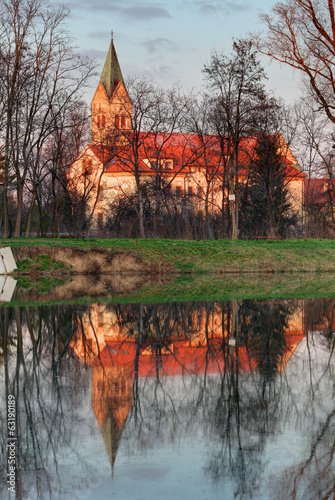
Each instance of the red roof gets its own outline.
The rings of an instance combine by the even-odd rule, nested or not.
[[[139,159],[138,165],[141,173],[154,174],[156,169],[143,160],[157,158],[161,160],[173,159],[173,168],[163,172],[175,174],[182,171],[187,172],[194,168],[214,168],[219,174],[225,171],[224,163],[225,159],[222,155],[219,136],[211,135],[205,135],[201,138],[194,134],[164,134],[142,133],[137,134],[136,146],[131,143],[114,147],[92,145],[88,146],[94,154],[105,167],[106,173],[133,172],[136,154]],[[238,175],[245,176],[247,172],[243,171],[254,157],[257,137],[246,137],[241,139],[239,155],[239,161],[242,166]],[[286,171],[287,177],[303,179],[307,176],[297,168],[287,158],[282,159],[287,164]]]
[[[330,179],[326,177],[321,178],[305,179],[304,188],[305,202],[309,204],[320,205],[325,205],[331,200],[335,201],[334,187],[333,187]]]
[[[206,347],[202,345],[198,346],[190,345],[190,341],[184,340],[172,341],[169,345],[164,348],[161,357],[156,356],[156,352],[149,347],[145,346],[140,349],[137,368],[139,377],[171,376],[185,375],[189,374],[220,373],[224,372],[225,358],[222,348],[222,339],[212,339]],[[100,356],[95,359],[91,366],[116,367],[128,368],[129,373],[134,373],[136,368],[135,363],[138,347],[137,343],[126,341],[108,341],[105,347],[100,351]],[[240,372],[251,372],[257,370],[257,360],[251,357],[247,348],[243,343],[238,350],[238,364]],[[304,336],[304,332],[286,332],[285,337],[286,347],[283,356],[291,353]]]

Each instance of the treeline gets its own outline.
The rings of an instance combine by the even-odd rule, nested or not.
[[[67,183],[65,172],[81,150],[88,133],[86,105],[82,102],[83,91],[93,73],[92,62],[76,53],[66,27],[69,11],[63,7],[59,8],[41,0],[0,0],[0,137],[2,172],[0,226],[3,237],[29,235],[31,231],[41,234],[52,231],[56,235],[66,203]]]
[[[59,236],[95,232],[100,236],[215,238],[292,237],[301,236],[334,237],[334,198],[332,121],[326,108],[324,113],[320,111],[320,99],[314,95],[308,82],[303,103],[289,110],[284,103],[266,91],[264,69],[258,59],[258,50],[264,50],[259,38],[234,41],[231,56],[215,51],[203,69],[205,85],[202,95],[185,95],[178,86],[166,91],[143,78],[132,78],[126,85],[132,104],[132,113],[126,102],[124,107],[131,125],[128,130],[105,128],[95,140],[97,144],[107,145],[103,170],[120,156],[120,140],[123,136],[131,153],[123,169],[132,175],[135,188],[132,193],[120,190],[105,208],[96,228],[93,211],[106,194],[101,178],[104,172],[93,173],[88,164],[75,179],[68,174],[70,167],[89,141],[89,114],[83,99],[84,88],[90,83],[94,68],[92,62],[77,55],[64,26],[69,13],[65,8],[55,8],[40,0],[0,0],[0,129],[2,153],[0,231],[1,236]],[[298,152],[297,157],[310,178],[319,173],[327,175],[328,194],[320,206],[319,197],[306,196],[304,207],[292,207],[283,159],[285,153],[278,142],[279,133]],[[176,133],[195,136],[198,144],[190,156],[179,151],[180,162],[174,175],[198,167],[200,158],[204,182],[195,190],[172,189],[173,175],[168,182],[163,162],[165,143]],[[140,169],[140,154],[147,146],[150,135],[151,154],[155,159],[150,180]],[[245,175],[246,160],[240,161],[243,139],[256,136],[256,145]],[[214,164],[211,139],[214,134],[220,145]],[[220,205],[214,207],[217,191],[222,195]],[[229,193],[234,195],[234,202],[228,199]]]

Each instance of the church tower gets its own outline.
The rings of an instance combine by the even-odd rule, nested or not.
[[[123,76],[116,52],[112,35],[110,46],[108,52],[97,89],[94,95],[91,105],[91,130],[92,142],[98,144],[113,141],[125,131],[131,129],[132,115],[132,104],[124,84]]]

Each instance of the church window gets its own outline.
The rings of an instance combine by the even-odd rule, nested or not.
[[[119,115],[116,115],[115,118],[115,125],[118,129],[120,125],[120,119]]]
[[[202,198],[202,188],[200,187],[198,187],[197,192],[198,197],[201,198]]]
[[[106,120],[105,121],[105,116],[103,115],[98,115],[97,118],[97,124],[98,128],[105,128]]]
[[[172,170],[173,168],[173,164],[172,160],[166,160],[165,163],[165,169]]]
[[[177,185],[176,188],[176,195],[177,197],[181,197],[182,193],[182,187],[181,185]]]
[[[99,312],[98,313],[98,327],[103,327],[104,325],[104,313],[105,312],[101,311]]]
[[[126,126],[126,118],[125,116],[121,116],[121,128],[125,128]]]
[[[85,177],[91,175],[93,170],[92,165],[92,160],[90,159],[84,159],[82,162],[82,173]]]
[[[100,185],[99,194],[99,201],[103,201],[104,199],[104,186],[102,185]]]
[[[98,228],[101,229],[102,229],[104,221],[104,214],[102,212],[98,212],[97,217]]]

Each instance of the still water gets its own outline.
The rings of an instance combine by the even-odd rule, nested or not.
[[[301,499],[308,500],[334,498],[335,404],[334,393],[335,299],[250,300],[241,301],[127,305],[101,304],[30,307],[4,307],[0,309],[1,443],[1,498],[67,500],[85,499],[104,500],[116,498],[124,500],[217,499]],[[15,457],[15,493],[10,492],[9,459]]]

